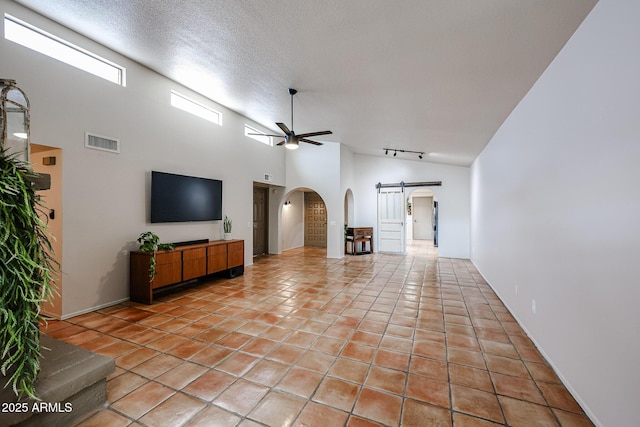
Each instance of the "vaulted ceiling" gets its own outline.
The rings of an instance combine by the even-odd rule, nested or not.
[[[295,132],[331,129],[334,133],[319,139],[347,144],[354,153],[384,155],[383,147],[426,152],[425,161],[469,166],[597,2],[593,0],[194,0],[157,1],[153,0],[16,0],[18,2],[277,132],[274,122],[290,123],[289,87],[299,89],[295,101]],[[398,154],[398,158],[419,159],[415,155]]]

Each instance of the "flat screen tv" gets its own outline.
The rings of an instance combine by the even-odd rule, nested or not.
[[[181,222],[222,220],[222,181],[218,180],[152,171],[151,182],[151,200],[150,219],[151,223]]]

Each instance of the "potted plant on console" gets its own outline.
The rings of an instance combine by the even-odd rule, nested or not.
[[[159,237],[152,232],[148,231],[140,234],[137,241],[140,245],[139,250],[144,252],[151,253],[152,255],[149,260],[149,275],[151,282],[156,274],[156,252],[159,250],[171,250],[176,247],[172,244],[165,244],[159,243]]]
[[[225,214],[225,217],[223,223],[224,236],[224,240],[230,240],[232,239],[231,235],[232,227],[232,221]]]

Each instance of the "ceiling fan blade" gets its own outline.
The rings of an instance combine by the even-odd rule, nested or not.
[[[274,145],[278,146],[281,146],[285,144],[285,141],[284,140],[278,143]]]
[[[298,137],[303,138],[315,136],[326,135],[332,134],[332,131],[321,131],[317,132],[314,132],[302,134],[298,135]]]
[[[298,140],[304,142],[319,146],[323,145],[323,143],[318,142],[304,138],[301,138]]]
[[[284,123],[278,122],[276,124],[284,133],[288,135],[292,134],[292,133]]]
[[[271,134],[255,133],[247,133],[247,135],[257,136],[261,136],[278,137],[285,137],[282,135]]]

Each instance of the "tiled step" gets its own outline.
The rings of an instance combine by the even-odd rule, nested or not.
[[[103,404],[106,399],[106,377],[116,369],[113,359],[90,352],[79,347],[56,340],[42,333],[41,338],[42,353],[41,370],[36,388],[41,401],[23,400],[18,401],[10,386],[0,390],[0,425],[25,427],[32,426],[46,426],[50,427],[67,426],[74,420]]]

